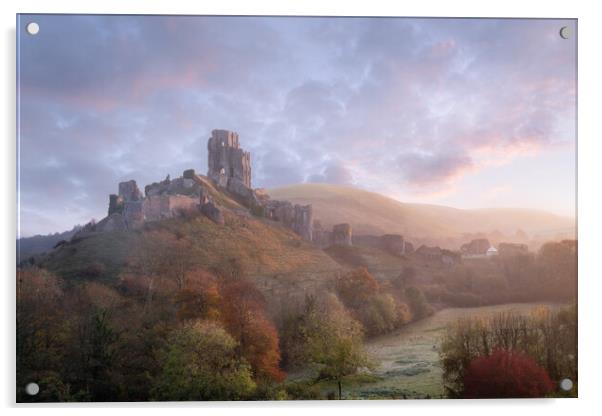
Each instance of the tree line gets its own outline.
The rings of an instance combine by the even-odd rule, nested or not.
[[[310,399],[325,398],[314,383],[328,379],[338,386],[338,398],[342,397],[345,378],[374,366],[363,347],[364,337],[387,332],[431,311],[425,309],[426,302],[419,289],[381,285],[365,268],[337,275],[331,290],[318,295],[309,295],[273,316],[269,314],[266,300],[237,260],[226,259],[217,267],[206,269],[198,261],[185,237],[159,230],[152,231],[132,253],[116,281],[97,278],[65,279],[35,266],[17,269],[17,379],[18,401],[108,401]],[[312,375],[309,383],[285,382],[287,372],[300,368],[309,369]],[[38,396],[27,396],[22,388],[33,380],[41,386]]]

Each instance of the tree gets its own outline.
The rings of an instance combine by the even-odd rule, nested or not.
[[[237,342],[220,326],[216,323],[208,321],[198,321],[185,324],[171,333],[163,349],[159,351],[157,359],[163,363],[160,374],[156,377],[152,391],[152,397],[157,400],[179,401],[184,400],[239,400],[247,398],[255,388],[255,384],[252,379],[250,368],[244,359],[239,358],[236,353]]]
[[[410,286],[405,291],[405,295],[408,301],[410,307],[412,311],[414,319],[421,319],[428,316],[432,315],[434,311],[433,310],[426,300],[421,290],[414,286]]]
[[[487,319],[475,318],[459,320],[455,325],[449,327],[441,346],[440,354],[443,370],[443,378],[449,397],[463,397],[465,389],[464,381],[469,367],[474,360],[480,357],[489,356],[494,352],[499,350],[522,354],[531,358],[538,365],[543,368],[551,379],[557,382],[562,378],[567,377],[577,381],[577,331],[576,309],[572,307],[553,313],[545,308],[539,308],[527,316],[511,313],[498,313]]]
[[[464,377],[464,398],[530,398],[543,397],[554,389],[554,385],[546,371],[531,358],[519,352],[504,350],[496,350],[490,355],[480,356],[471,362]]]
[[[18,401],[42,400],[47,393],[43,392],[38,396],[34,397],[25,395],[23,387],[33,380],[42,380],[49,379],[60,380],[64,357],[64,340],[68,333],[67,328],[64,323],[67,316],[63,308],[64,297],[63,282],[54,275],[42,269],[32,267],[17,270],[16,329],[16,349],[17,395]],[[51,399],[65,398],[65,395],[58,394],[54,396],[45,396]]]
[[[363,346],[363,333],[361,324],[352,318],[337,298],[333,295],[329,295],[322,301],[321,305],[313,304],[308,305],[307,316],[300,329],[303,336],[304,348],[307,359],[316,369],[318,379],[332,380],[337,382],[340,400],[342,397],[342,383],[345,377],[356,373],[362,368],[370,368],[372,364]]]
[[[129,267],[121,277],[123,282],[128,282],[134,279],[140,279],[146,283],[146,293],[145,312],[150,312],[155,294],[159,290],[163,292],[183,290],[187,283],[186,279],[190,271],[195,269],[198,263],[190,242],[183,237],[179,237],[163,230],[148,232],[144,238],[128,260]],[[136,288],[130,282],[127,287]]]
[[[337,293],[345,305],[351,308],[356,309],[363,307],[369,299],[375,295],[379,289],[379,285],[375,278],[370,274],[366,268],[362,267],[355,270],[349,273],[339,276],[336,281],[336,287]]]
[[[410,266],[404,266],[400,275],[395,279],[393,281],[394,286],[399,289],[403,290],[413,284],[416,279],[416,271],[414,267]]]
[[[185,282],[184,286],[175,294],[174,302],[177,307],[177,311],[176,316],[179,321],[201,319],[218,319],[220,314],[219,309],[222,300],[216,278],[207,272],[201,269],[196,269],[186,273]]]
[[[550,297],[557,299],[568,300],[572,301],[576,299],[577,289],[577,242],[574,240],[564,240],[560,242],[550,242],[543,245],[540,249],[537,256],[537,262],[542,270],[541,280],[539,283],[539,288]]]
[[[365,332],[368,336],[380,334],[390,331],[406,321],[406,317],[403,313],[403,306],[396,301],[391,294],[385,292],[386,286],[381,287],[375,278],[370,274],[366,268],[360,268],[351,272],[338,277],[336,281],[336,290],[339,297],[346,307],[349,308],[354,318],[358,319],[363,325]]]
[[[238,351],[251,365],[256,378],[268,378],[278,382],[284,380],[285,375],[279,367],[280,357],[278,334],[272,322],[268,319],[265,309],[265,302],[263,296],[251,282],[242,276],[225,278],[221,292],[222,298],[222,319],[226,328],[239,344]]]

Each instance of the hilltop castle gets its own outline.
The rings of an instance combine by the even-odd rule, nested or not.
[[[185,170],[180,178],[170,179],[169,175],[162,181],[145,186],[144,193],[140,191],[135,180],[118,183],[118,193],[109,195],[108,216],[97,223],[91,222],[84,226],[74,237],[81,237],[91,233],[141,228],[145,223],[176,217],[189,212],[199,212],[217,224],[224,225],[227,211],[235,215],[250,215],[275,221],[292,230],[303,239],[321,248],[325,248],[333,245],[352,246],[354,239],[351,225],[347,223],[335,224],[331,230],[324,229],[319,220],[314,218],[312,205],[293,204],[289,201],[273,200],[264,189],[252,189],[252,178],[251,154],[241,148],[238,133],[226,130],[217,129],[212,132],[207,144],[208,156],[208,171],[206,177],[199,175],[192,169]],[[397,256],[413,252],[413,246],[399,235],[386,235],[381,237],[369,236],[357,236],[358,242],[382,248]],[[224,206],[224,197],[237,202],[240,207],[235,208]]]
[[[307,241],[313,241],[313,211],[311,205],[294,205],[288,201],[272,200],[264,189],[253,189],[251,185],[251,154],[240,147],[238,133],[225,130],[213,130],[207,144],[208,154],[208,169],[207,178],[197,175],[193,169],[185,170],[182,176],[173,180],[168,176],[162,181],[147,185],[142,193],[134,180],[118,183],[118,193],[109,195],[108,216],[99,222],[87,224],[79,234],[138,228],[145,223],[175,217],[187,211],[199,211],[218,224],[225,224],[223,212],[226,208],[216,203],[211,195],[211,188],[217,189],[247,208],[256,215],[280,222]]]

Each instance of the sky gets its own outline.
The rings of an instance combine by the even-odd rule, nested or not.
[[[254,187],[270,188],[301,183],[326,183],[353,186],[387,195],[403,202],[436,204],[464,208],[509,207],[540,209],[567,216],[575,216],[576,120],[576,22],[571,20],[250,17],[21,15],[18,30],[18,168],[19,234],[25,236],[61,231],[106,216],[109,194],[116,193],[119,181],[135,179],[140,187],[191,168],[207,173],[207,141],[214,128],[238,131],[242,148],[251,152]],[[41,28],[36,36],[25,33],[25,24],[35,20]],[[568,26],[573,36],[566,41],[558,35],[561,27]]]

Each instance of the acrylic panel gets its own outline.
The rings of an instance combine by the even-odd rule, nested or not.
[[[512,398],[577,397],[577,250],[576,217],[577,19],[99,15],[17,15],[17,102],[18,184],[16,388],[18,402],[70,402]]]

